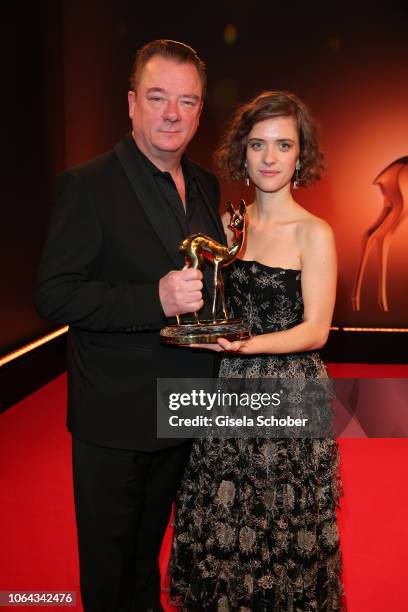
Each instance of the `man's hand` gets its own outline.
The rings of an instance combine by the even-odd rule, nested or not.
[[[162,307],[164,312],[167,317],[171,317],[177,315],[196,312],[200,310],[204,303],[202,297],[202,290],[203,286],[202,279],[202,272],[197,269],[189,268],[189,269],[177,271],[171,271],[159,280],[159,295]]]

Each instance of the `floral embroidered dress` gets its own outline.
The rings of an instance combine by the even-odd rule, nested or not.
[[[280,439],[242,438],[238,439],[202,439],[194,441],[192,451],[176,503],[172,555],[169,570],[171,582],[171,601],[183,610],[198,612],[297,612],[342,610],[341,557],[336,519],[336,509],[341,492],[337,442],[332,438],[290,438]],[[300,271],[271,267],[252,261],[236,260],[230,271],[227,287],[228,306],[231,316],[244,319],[251,324],[253,334],[289,329],[303,320]],[[283,355],[226,356],[222,359],[219,376],[229,378],[289,377],[294,378],[328,378],[319,354],[309,352]]]

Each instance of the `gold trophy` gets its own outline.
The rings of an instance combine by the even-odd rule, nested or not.
[[[244,200],[240,200],[238,211],[234,209],[232,202],[228,201],[227,207],[231,216],[228,226],[234,234],[234,243],[229,247],[221,244],[210,237],[200,233],[193,234],[184,239],[178,250],[185,256],[185,265],[183,269],[192,268],[203,270],[207,262],[214,266],[214,284],[212,304],[212,320],[200,320],[198,313],[194,312],[194,319],[181,322],[181,317],[177,316],[177,324],[167,326],[160,331],[160,341],[165,344],[203,344],[216,343],[218,338],[224,337],[230,341],[244,339],[250,337],[249,327],[240,319],[229,319],[227,312],[224,291],[224,284],[222,276],[222,269],[230,265],[238,255],[245,238],[245,222],[246,206]],[[217,301],[217,296],[220,296],[224,318],[216,319]]]

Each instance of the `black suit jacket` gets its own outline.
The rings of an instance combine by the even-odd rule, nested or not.
[[[153,450],[179,444],[182,440],[158,440],[156,436],[156,377],[213,377],[213,355],[208,352],[160,345],[158,330],[167,323],[159,301],[158,280],[170,270],[180,269],[182,261],[177,249],[184,235],[129,134],[111,151],[79,167],[66,171],[59,177],[56,187],[56,201],[40,268],[35,298],[36,307],[43,318],[61,324],[68,324],[68,427],[75,436],[83,440],[112,447],[145,450]],[[214,225],[213,237],[224,244],[225,238],[218,214],[219,190],[217,178],[188,160]]]

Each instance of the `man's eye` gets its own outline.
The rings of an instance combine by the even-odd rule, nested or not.
[[[162,97],[158,96],[153,96],[148,99],[151,101],[156,102],[160,102],[162,99]]]
[[[190,100],[183,100],[182,103],[183,105],[191,107],[195,106],[195,102],[194,102]]]

